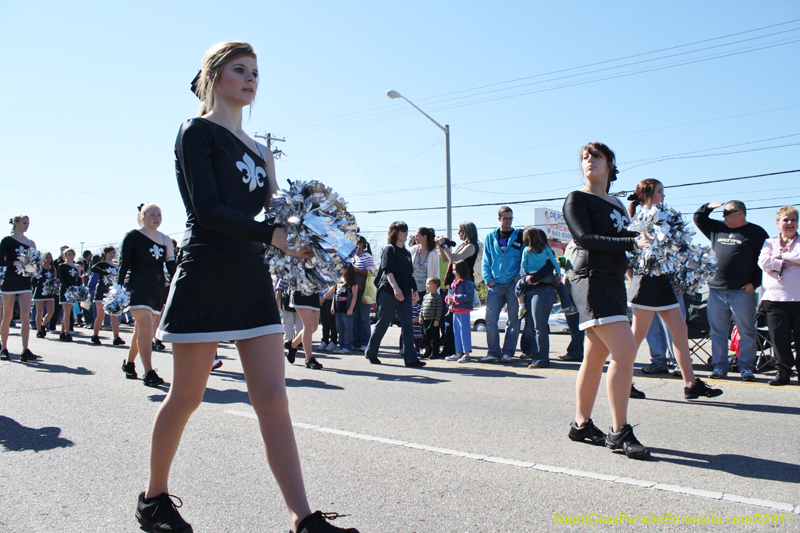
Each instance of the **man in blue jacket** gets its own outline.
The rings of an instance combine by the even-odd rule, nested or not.
[[[508,363],[512,360],[516,346],[519,328],[518,308],[519,304],[514,292],[515,285],[519,279],[522,252],[524,247],[522,236],[523,232],[512,227],[513,213],[510,207],[502,206],[498,212],[500,227],[488,234],[485,240],[482,263],[482,276],[488,287],[486,302],[486,327],[488,354],[479,361]],[[504,305],[507,305],[509,319],[501,352],[499,341],[498,318]]]

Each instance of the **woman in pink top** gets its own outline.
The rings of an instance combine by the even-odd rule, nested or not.
[[[779,235],[765,241],[759,257],[759,265],[765,273],[763,285],[766,290],[762,297],[772,344],[778,360],[778,374],[769,384],[774,386],[789,385],[793,366],[800,372],[800,356],[794,356],[792,352],[792,342],[794,341],[796,350],[800,349],[800,243],[797,238],[798,210],[791,206],[784,206],[776,212],[777,227],[780,231]]]

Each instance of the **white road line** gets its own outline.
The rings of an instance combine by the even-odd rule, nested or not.
[[[636,479],[627,477],[599,473],[512,459],[491,456],[432,446],[388,438],[364,434],[338,429],[303,423],[293,423],[294,427],[304,429],[372,441],[430,452],[507,465],[522,468],[529,468],[540,471],[616,483],[710,499],[713,499],[767,508],[788,513],[800,514],[800,505],[796,505],[754,498],[745,497],[733,494],[699,489]],[[227,414],[249,418],[257,419],[255,413],[232,410],[225,410]]]

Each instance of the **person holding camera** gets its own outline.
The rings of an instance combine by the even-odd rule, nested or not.
[[[469,267],[470,281],[474,282],[474,268],[479,252],[479,244],[477,228],[472,221],[464,221],[459,225],[458,236],[462,242],[457,247],[455,242],[443,236],[437,236],[435,240],[441,257],[448,262],[448,266],[442,287],[442,299],[446,294],[447,288],[455,279],[454,264],[463,260]],[[441,357],[451,356],[455,354],[455,343],[452,325],[452,314],[447,313],[442,322],[441,341],[442,350],[440,354]]]

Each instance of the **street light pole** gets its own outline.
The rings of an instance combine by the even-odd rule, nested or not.
[[[401,98],[405,100],[433,123],[445,133],[446,155],[446,214],[447,238],[452,240],[452,216],[451,193],[451,178],[450,155],[450,140],[449,125],[442,126],[408,99],[395,91],[391,90],[387,92],[387,96],[392,99]]]

